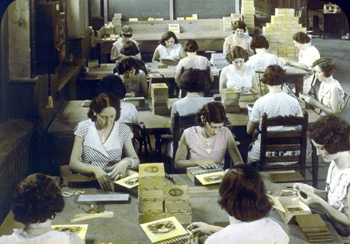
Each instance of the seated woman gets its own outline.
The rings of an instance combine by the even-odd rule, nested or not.
[[[139,63],[136,59],[132,58],[124,58],[126,59],[122,60],[117,69],[118,69],[118,74],[119,76],[123,81],[125,87],[129,96],[144,96],[146,99],[148,96],[148,92],[147,77],[144,71],[140,68],[140,64]]]
[[[235,165],[232,169],[228,170],[225,174],[220,185],[219,190],[220,197],[219,204],[229,215],[230,224],[225,228],[208,224],[201,222],[195,222],[187,227],[195,236],[202,235],[211,235],[206,239],[205,244],[229,244],[252,243],[274,243],[285,244],[289,243],[289,238],[279,224],[267,216],[272,207],[272,203],[266,194],[264,183],[259,174],[254,168],[248,165]]]
[[[122,28],[121,33],[121,37],[117,39],[117,41],[113,43],[111,51],[111,54],[110,59],[113,61],[118,61],[124,58],[124,56],[125,55],[121,54],[121,50],[126,42],[128,41],[132,41],[136,46],[138,46],[138,42],[134,41],[136,40],[131,39],[132,35],[132,28],[126,25],[125,24]],[[138,57],[139,55],[139,59],[141,59],[141,55],[139,52]]]
[[[181,44],[179,42],[176,36],[173,32],[169,31],[167,32],[161,36],[161,38],[159,42],[160,43],[155,50],[154,53],[152,60],[153,62],[158,60],[162,63],[172,64],[176,64],[178,63],[180,59],[184,58],[186,55]]]
[[[84,242],[79,237],[72,233],[53,230],[51,226],[51,221],[55,218],[56,214],[62,212],[65,204],[60,188],[58,187],[53,179],[41,173],[36,173],[29,176],[18,184],[14,195],[12,211],[16,221],[24,224],[24,229],[15,229],[11,235],[5,235],[0,237],[0,244],[19,244],[21,243],[26,244],[83,244]]]
[[[175,79],[176,83],[179,85],[178,79],[180,75],[183,71],[191,68],[194,69],[205,70],[209,69],[210,76],[210,80],[213,81],[214,79],[213,75],[210,69],[210,63],[208,59],[206,57],[195,54],[198,50],[198,46],[195,40],[189,39],[188,39],[185,44],[185,52],[187,53],[187,57],[184,58],[180,60],[176,68]]]
[[[350,129],[349,125],[336,116],[331,115],[329,116],[322,117],[311,126],[310,131],[311,140],[317,150],[317,155],[321,156],[325,162],[331,163],[330,164],[328,171],[325,190],[316,189],[311,186],[305,184],[299,183],[294,184],[293,188],[299,191],[299,198],[306,204],[314,207],[318,209],[328,217],[340,235],[345,236],[349,236],[350,230],[350,196],[349,192],[350,186],[350,142],[349,137],[350,133]]]
[[[280,116],[302,116],[302,110],[297,99],[289,95],[282,90],[282,86],[284,82],[284,78],[285,72],[280,66],[276,65],[271,65],[267,67],[261,82],[268,86],[269,93],[259,98],[254,104],[247,126],[247,134],[253,135],[255,131],[258,127],[264,113],[267,113],[268,118]],[[259,133],[257,140],[253,142],[251,150],[248,153],[248,162],[258,162],[260,158],[260,135]],[[283,128],[275,128],[279,130],[283,130]]]
[[[113,181],[126,176],[127,169],[138,169],[139,160],[133,147],[131,140],[133,136],[128,126],[118,121],[120,114],[120,103],[118,98],[106,93],[102,93],[92,100],[88,114],[88,119],[78,123],[74,131],[75,139],[69,165],[73,171],[83,174],[94,175],[96,179],[99,183],[102,189],[111,190],[110,180]],[[122,152],[126,157],[122,159]]]
[[[98,84],[97,87],[97,94],[104,93],[109,93],[113,95],[119,99],[120,101],[120,117],[118,121],[122,123],[138,124],[139,123],[138,118],[138,112],[134,104],[122,101],[125,97],[126,93],[126,89],[123,83],[123,82],[119,76],[111,75],[109,75],[101,80]]]
[[[220,75],[220,79],[219,88],[220,92],[225,88],[235,88],[239,90],[250,91],[254,93],[258,93],[259,89],[256,75],[255,71],[252,67],[245,65],[244,61],[245,53],[244,49],[242,47],[236,46],[227,54],[226,58],[230,65],[223,68]]]
[[[269,52],[268,53],[269,44],[265,36],[261,35],[257,35],[252,39],[250,47],[254,50],[255,54],[253,56],[249,57],[249,59],[246,63],[246,65],[253,67],[255,71],[265,71],[268,66],[271,65],[277,65],[282,66],[282,64],[277,57],[277,56]]]
[[[239,20],[232,23],[231,24],[231,28],[233,32],[233,34],[226,38],[225,39],[223,46],[223,52],[224,54],[228,54],[235,46],[239,46],[243,48],[244,49],[246,53],[250,52],[250,43],[252,39],[248,34],[245,34],[246,30],[246,25],[243,21]]]
[[[226,113],[222,104],[218,102],[209,102],[203,106],[198,115],[199,126],[194,126],[189,128],[184,131],[181,137],[175,159],[175,168],[184,168],[192,166],[199,166],[203,168],[216,168],[218,165],[223,164],[226,151],[228,151],[231,159],[235,164],[239,164],[243,163],[240,153],[237,148],[235,140],[230,130],[226,127],[223,126],[226,119]]]
[[[341,106],[343,102],[344,91],[339,82],[332,77],[332,76],[336,69],[336,63],[332,59],[328,58],[322,58],[315,61],[312,65],[315,71],[315,76],[321,83],[317,96],[317,100],[311,96],[305,95],[300,94],[300,97],[306,102],[313,106],[317,109],[321,111],[321,115],[339,115]]]
[[[302,69],[311,70],[311,65],[312,67],[313,62],[320,58],[320,54],[316,47],[311,44],[311,39],[306,33],[300,32],[298,32],[293,35],[293,40],[296,47],[300,50],[299,53],[299,57],[298,62],[297,62],[290,60],[284,60],[284,62],[288,65],[294,66]],[[304,82],[303,93],[306,94],[310,91],[311,87],[312,80],[312,76],[305,76],[304,78]]]

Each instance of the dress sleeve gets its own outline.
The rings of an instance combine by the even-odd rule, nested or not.
[[[69,232],[66,232],[67,235],[69,240],[69,244],[84,244],[84,241],[74,234]]]
[[[88,127],[87,129],[87,123],[86,125],[85,121],[81,121],[83,122],[80,122],[75,126],[74,131],[74,135],[84,139],[86,135],[87,131]]]

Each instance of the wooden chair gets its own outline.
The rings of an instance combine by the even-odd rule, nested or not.
[[[144,148],[144,153],[146,157],[148,153],[148,147],[151,152],[152,150],[152,145],[151,147],[150,137],[143,122],[138,123],[140,124],[128,123],[124,123],[127,124],[129,126],[134,135],[133,139],[133,143],[135,150],[137,150],[139,156],[142,152]]]
[[[340,105],[339,115],[340,114],[342,114],[345,108],[346,107],[350,97],[349,96],[347,93],[344,93],[344,97],[343,101]]]
[[[308,114],[305,110],[303,117],[291,116],[268,118],[265,112],[262,118],[261,135],[260,156],[261,170],[296,170],[300,172],[305,179],[306,156],[307,142]],[[272,131],[267,129],[272,126],[285,126],[296,127],[296,129],[284,131]],[[280,162],[289,162],[293,164],[286,164],[288,165],[280,164],[270,164],[273,163],[278,163]]]

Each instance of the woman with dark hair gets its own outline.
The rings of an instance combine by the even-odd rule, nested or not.
[[[282,90],[282,86],[284,82],[285,77],[285,71],[280,66],[276,65],[271,65],[267,67],[262,79],[262,83],[268,86],[269,93],[258,99],[254,104],[247,126],[247,134],[253,135],[255,131],[258,127],[262,118],[263,114],[266,113],[268,118],[280,116],[302,116],[302,110],[297,99],[289,95]],[[253,142],[251,150],[248,153],[248,162],[255,162],[259,161],[260,157],[260,135],[259,133],[257,140]],[[275,127],[275,130],[285,130],[286,128]]]
[[[124,58],[124,54],[121,53],[121,50],[128,40],[134,43],[138,50],[138,42],[134,41],[136,40],[131,39],[132,35],[132,28],[126,25],[125,24],[122,28],[121,33],[121,37],[118,38],[116,42],[113,43],[111,51],[111,55],[110,59],[113,61],[119,61],[123,59]],[[138,53],[139,59],[141,59],[141,55],[142,54]]]
[[[40,173],[30,175],[18,184],[14,196],[12,210],[15,220],[25,225],[24,229],[15,229],[12,235],[0,237],[0,243],[3,244],[56,244],[83,244],[84,242],[78,237],[75,234],[67,232],[60,232],[52,229],[51,225],[51,221],[55,218],[56,214],[62,212],[65,204],[61,191],[52,178]]]
[[[350,230],[350,196],[349,192],[350,182],[350,129],[349,125],[338,117],[331,115],[322,117],[311,126],[310,131],[311,140],[317,150],[317,155],[322,157],[324,161],[330,163],[327,176],[325,190],[320,190],[306,184],[298,183],[294,184],[293,188],[299,191],[299,197],[305,204],[313,206],[325,213],[340,235],[345,236],[349,236]]]
[[[256,53],[252,56],[248,58],[250,59],[246,62],[246,65],[253,67],[255,71],[265,71],[266,67],[270,65],[277,65],[282,66],[282,64],[277,57],[277,56],[269,52],[268,53],[269,43],[265,37],[266,36],[260,35],[256,35],[251,42],[250,46],[252,50]]]
[[[208,68],[210,76],[210,80],[213,81],[214,79],[213,75],[210,69],[210,64],[209,60],[205,57],[203,56],[197,55],[198,47],[196,40],[188,39],[185,44],[185,52],[187,53],[187,57],[184,58],[180,60],[176,68],[175,79],[176,83],[179,85],[178,79],[180,75],[183,71],[192,68],[192,69],[207,70]]]
[[[230,130],[224,126],[226,119],[226,113],[222,104],[218,102],[209,102],[202,107],[198,114],[198,121],[199,126],[194,126],[189,128],[184,131],[180,140],[178,149],[176,153],[175,162],[175,168],[184,168],[192,166],[199,166],[203,168],[217,168],[219,164],[223,164],[226,151],[228,151],[232,161],[236,164],[241,164],[243,161],[239,152],[234,138]]]
[[[135,58],[126,58],[121,61],[121,62],[118,67],[118,74],[121,79],[122,79],[127,92],[133,94],[133,96],[139,96],[141,95],[147,98],[148,96],[148,91],[147,78],[146,74],[141,68],[139,62],[143,62],[142,61],[134,59]]]
[[[208,224],[201,222],[195,222],[189,225],[188,229],[195,234],[206,235],[211,235],[206,239],[205,244],[221,244],[260,243],[289,243],[289,237],[278,224],[267,216],[272,207],[272,203],[266,194],[265,186],[258,172],[252,167],[248,165],[237,165],[225,173],[219,188],[219,192],[220,196],[219,205],[229,214],[230,224],[225,228]]]
[[[344,100],[344,91],[339,82],[333,78],[333,74],[336,69],[336,63],[332,59],[328,58],[322,58],[315,61],[312,65],[314,68],[315,76],[321,83],[318,93],[317,100],[311,96],[300,94],[300,97],[306,102],[310,104],[320,111],[322,115],[339,115],[340,113],[342,104]]]
[[[128,126],[118,121],[120,114],[120,104],[119,99],[107,93],[102,93],[92,100],[88,114],[88,119],[79,123],[74,130],[75,138],[69,165],[72,170],[82,174],[93,175],[104,190],[111,190],[110,180],[114,181],[118,179],[126,176],[127,168],[138,169],[139,160],[134,148],[131,140],[133,136]],[[122,158],[123,152],[126,157]]]
[[[233,32],[233,34],[226,38],[225,39],[223,46],[223,52],[224,54],[228,54],[235,46],[239,46],[243,48],[245,52],[249,52],[250,43],[252,39],[249,35],[250,34],[245,34],[246,30],[246,25],[243,21],[239,20],[232,23],[231,24],[231,28]]]
[[[235,88],[239,90],[242,90],[246,92],[251,91],[254,93],[258,93],[259,89],[256,75],[255,71],[252,67],[248,66],[244,63],[245,52],[243,48],[239,46],[236,46],[227,54],[226,59],[231,64],[223,68],[220,75],[220,79],[219,88],[220,92],[225,88]]]
[[[181,44],[179,42],[176,36],[173,31],[169,31],[162,35],[158,45],[154,52],[154,54],[152,60],[153,62],[158,60],[162,63],[172,64],[176,64],[178,63],[180,59],[184,58],[186,55]]]

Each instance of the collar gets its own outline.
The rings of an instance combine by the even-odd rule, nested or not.
[[[235,224],[240,223],[243,221],[234,218],[234,217],[229,215],[229,220],[230,224]]]

